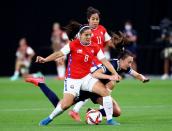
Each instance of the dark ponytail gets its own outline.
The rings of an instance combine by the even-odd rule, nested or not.
[[[78,33],[79,32],[81,34],[86,30],[91,28],[87,25],[83,25],[76,21],[72,21],[74,20],[70,21],[70,23],[66,26],[62,28],[67,32],[67,33],[70,39],[74,39]]]

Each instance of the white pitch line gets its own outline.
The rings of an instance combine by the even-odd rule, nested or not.
[[[23,108],[19,109],[0,109],[0,112],[18,112],[33,111],[49,111],[54,109],[52,108]],[[172,105],[149,105],[151,106],[148,105],[146,106],[121,106],[122,109],[142,109],[157,108],[172,108]],[[86,109],[89,107],[84,107],[81,109]],[[93,108],[99,108],[97,107],[90,107]]]
[[[0,109],[0,112],[15,112],[28,111],[46,111],[51,109],[45,108],[23,108],[21,109]]]

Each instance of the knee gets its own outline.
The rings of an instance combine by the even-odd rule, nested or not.
[[[119,117],[121,114],[121,109],[119,108],[115,110],[114,109],[113,116],[114,117]]]
[[[69,104],[67,103],[61,103],[61,107],[64,111],[65,110],[69,108]]]
[[[102,91],[102,95],[103,97],[108,96],[110,95],[109,91],[106,89]]]
[[[64,110],[68,109],[71,105],[71,103],[62,101],[61,104],[61,108]]]

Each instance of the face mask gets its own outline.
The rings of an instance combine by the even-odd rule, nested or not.
[[[132,26],[131,28],[131,25],[125,25],[125,29],[127,30],[131,30]]]

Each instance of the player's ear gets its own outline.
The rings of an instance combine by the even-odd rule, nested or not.
[[[88,22],[91,20],[87,19]]]

